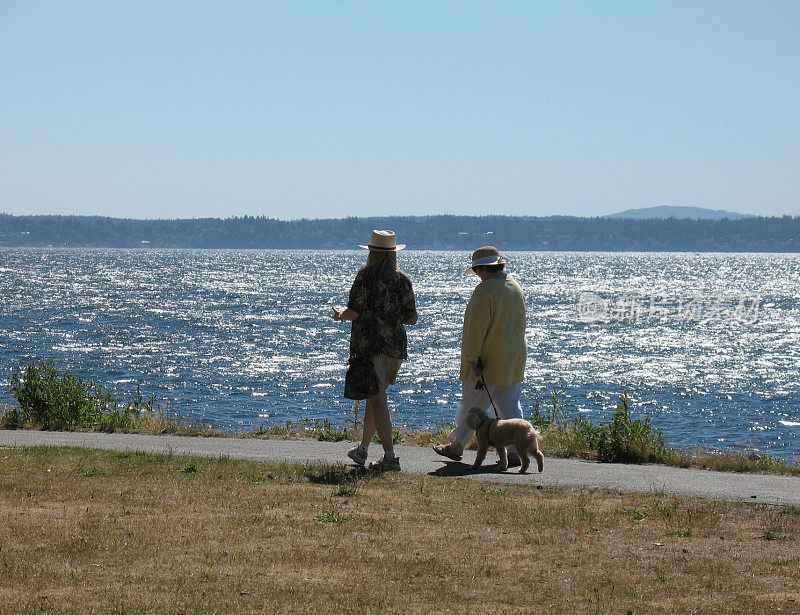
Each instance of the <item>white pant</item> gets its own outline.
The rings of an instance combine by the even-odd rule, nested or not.
[[[456,418],[456,427],[448,436],[449,441],[458,441],[464,448],[467,444],[475,431],[464,425],[464,420],[467,413],[472,407],[478,407],[487,410],[490,417],[494,417],[496,407],[497,417],[502,419],[517,418],[524,418],[520,402],[522,383],[516,383],[509,385],[488,385],[488,396],[486,389],[475,389],[475,384],[470,380],[462,382],[462,397],[457,407]],[[494,409],[490,403],[489,395],[494,403]]]

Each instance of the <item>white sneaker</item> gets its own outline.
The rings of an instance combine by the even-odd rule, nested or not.
[[[379,471],[400,471],[399,457],[396,456],[391,459],[387,459],[385,456],[377,461],[369,463],[369,469]]]
[[[368,451],[359,444],[351,449],[347,452],[347,456],[357,464],[357,465],[364,466],[366,462],[368,455]]]

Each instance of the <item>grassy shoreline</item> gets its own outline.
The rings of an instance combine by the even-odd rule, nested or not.
[[[359,439],[359,402],[354,403],[352,418],[346,419],[347,426],[337,427],[327,419],[309,420],[257,428],[247,433],[226,434],[207,427],[182,424],[179,420],[168,419],[155,397],[143,398],[139,388],[130,402],[120,405],[105,388],[67,373],[60,374],[53,363],[30,363],[21,371],[12,373],[9,380],[11,392],[19,403],[19,408],[0,408],[0,429],[39,428],[49,430],[70,430],[81,429],[98,431],[199,436],[274,438],[312,438],[331,441]],[[546,456],[575,457],[613,463],[657,463],[686,468],[699,468],[720,471],[778,474],[800,476],[800,458],[792,463],[754,452],[730,453],[678,450],[667,445],[660,430],[654,429],[647,419],[634,419],[630,410],[631,400],[625,392],[620,395],[616,410],[607,424],[596,425],[581,418],[569,418],[560,399],[560,391],[552,389],[551,404],[544,408],[536,400],[530,420],[540,429],[542,436],[541,446]],[[396,443],[425,445],[445,441],[451,426],[443,426],[437,430],[394,430],[393,438]]]
[[[62,448],[0,449],[0,613],[117,613],[429,613],[538,612],[551,613],[757,613],[796,612],[800,606],[799,509],[648,494],[625,494],[601,490],[579,491],[523,485],[489,485],[461,479],[359,472],[345,466],[264,464],[252,462]]]

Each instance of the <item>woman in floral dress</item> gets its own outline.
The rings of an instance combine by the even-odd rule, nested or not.
[[[369,360],[374,366],[379,385],[378,393],[367,398],[362,441],[347,454],[356,464],[364,466],[368,456],[368,447],[377,432],[384,450],[384,457],[370,464],[370,469],[385,470],[400,470],[399,459],[393,451],[391,416],[388,409],[387,388],[394,383],[402,361],[407,358],[407,339],[404,325],[415,325],[418,319],[412,285],[408,277],[398,269],[396,253],[404,248],[404,244],[397,245],[394,231],[375,231],[372,235],[369,246],[359,246],[369,250],[367,264],[357,274],[350,291],[347,308],[340,312],[334,308],[332,318],[337,321],[352,321],[350,344],[350,360]]]

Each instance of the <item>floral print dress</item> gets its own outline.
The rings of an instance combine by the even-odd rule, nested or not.
[[[407,338],[403,323],[416,313],[415,299],[411,282],[405,274],[399,271],[387,279],[378,279],[368,267],[358,272],[350,292],[347,307],[359,313],[359,317],[352,323],[350,342],[350,358],[367,359],[380,354],[399,359],[407,359]]]

